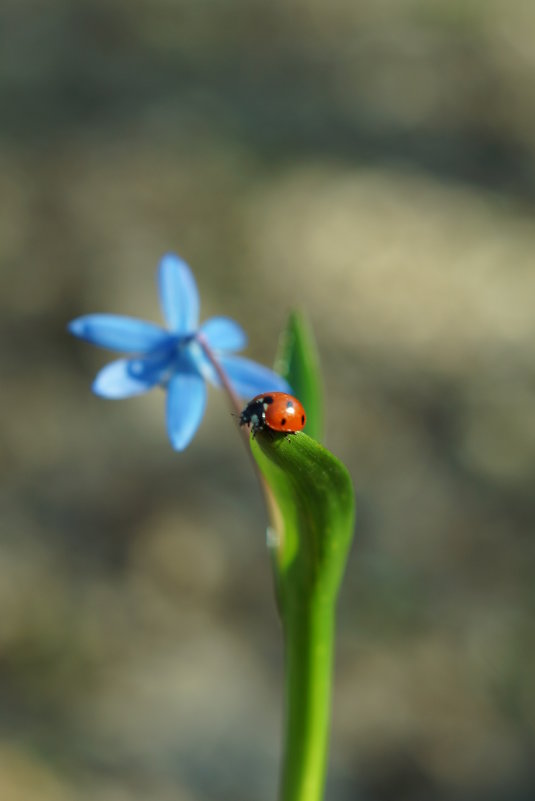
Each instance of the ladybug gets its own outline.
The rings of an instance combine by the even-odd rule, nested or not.
[[[247,405],[240,415],[240,425],[251,425],[253,438],[258,431],[267,429],[273,431],[287,433],[294,433],[303,429],[306,422],[306,415],[303,406],[295,397],[283,392],[273,392],[255,396]]]

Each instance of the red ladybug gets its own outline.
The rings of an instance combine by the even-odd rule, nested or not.
[[[247,405],[240,415],[240,425],[251,425],[253,438],[259,430],[269,429],[273,431],[288,433],[294,433],[303,429],[306,422],[306,415],[302,404],[294,397],[286,393],[278,392],[273,392],[255,396]]]

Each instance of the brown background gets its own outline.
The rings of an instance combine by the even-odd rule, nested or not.
[[[265,522],[260,498],[223,397],[213,391],[201,430],[185,454],[173,454],[165,437],[162,393],[113,404],[91,396],[89,383],[108,355],[66,336],[65,322],[83,313],[103,310],[160,320],[153,276],[161,254],[173,248],[192,264],[201,290],[203,318],[220,312],[238,319],[250,334],[249,356],[269,364],[289,308],[306,308],[314,325],[323,361],[327,399],[327,444],[349,465],[358,493],[357,539],[341,597],[328,799],[332,801],[529,801],[534,798],[534,661],[535,289],[535,94],[534,7],[520,0],[268,2],[9,0],[0,9],[0,224],[1,306],[0,797],[9,801],[268,801],[275,798],[280,748],[281,643],[264,540]]]

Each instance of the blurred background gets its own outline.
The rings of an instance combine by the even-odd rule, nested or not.
[[[0,246],[1,292],[0,798],[9,801],[269,801],[275,798],[280,751],[282,666],[281,638],[273,597],[261,499],[223,396],[212,392],[201,431],[185,453],[174,454],[165,437],[162,392],[118,403],[92,397],[89,384],[109,355],[66,336],[66,321],[87,312],[105,311],[161,320],[153,278],[160,255],[174,249],[192,265],[201,291],[203,318],[223,313],[238,319],[251,336],[247,356],[270,365],[289,309],[303,307],[314,326],[324,367],[328,446],[349,465],[357,490],[358,520],[355,544],[341,597],[328,791],[329,801],[531,801],[535,796],[534,478],[535,474],[535,225],[535,6],[521,0],[401,0],[216,1],[4,0],[0,9]]]

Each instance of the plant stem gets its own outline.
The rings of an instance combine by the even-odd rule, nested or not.
[[[334,610],[332,601],[313,594],[307,598],[285,604],[283,618],[285,646],[285,669],[286,677],[285,700],[285,741],[279,801],[318,801],[322,798],[326,772],[329,732],[331,684],[334,638]]]
[[[234,391],[228,378],[203,334],[197,331],[195,338],[203,350],[207,358],[214,368],[223,387],[227,394],[231,405],[239,417],[242,407],[239,397]]]
[[[272,492],[259,469],[257,464],[251,453],[249,441],[250,426],[245,427],[240,425],[238,421],[238,429],[241,435],[261,488],[264,498],[267,510],[268,516],[274,522],[279,538],[281,535],[280,514]],[[206,339],[201,333],[197,332],[196,339],[216,372],[227,395],[231,406],[234,410],[235,416],[239,419],[243,406],[233,388],[226,374],[208,343]]]

